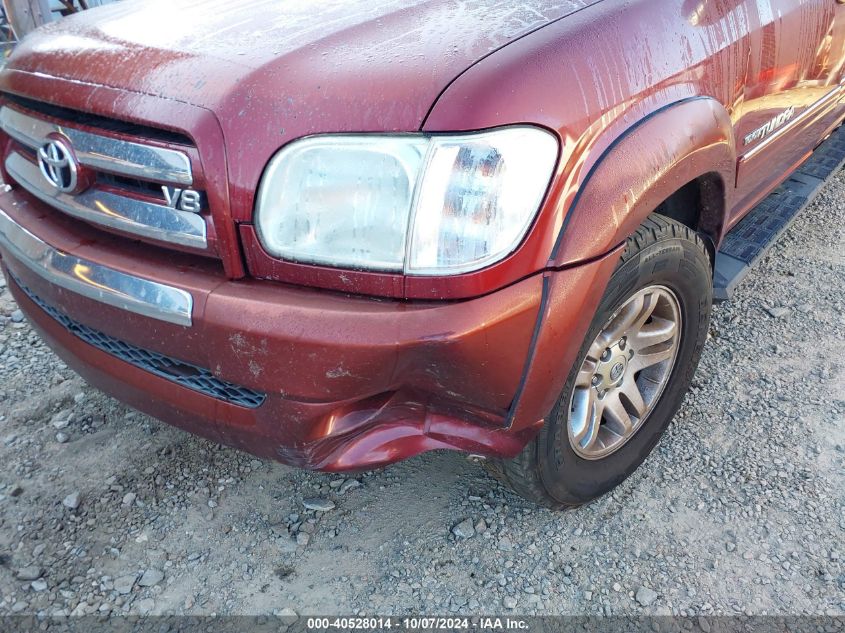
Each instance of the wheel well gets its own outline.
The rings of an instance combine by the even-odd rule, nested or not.
[[[700,233],[705,240],[713,263],[715,258],[715,250],[723,230],[725,211],[725,188],[721,177],[718,173],[710,172],[690,181],[676,191],[657,208],[655,212],[679,222]]]

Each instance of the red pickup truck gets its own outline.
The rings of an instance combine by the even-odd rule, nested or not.
[[[6,192],[0,199],[0,254],[11,292],[46,341],[93,385],[156,417],[209,438],[293,465],[330,471],[372,468],[437,448],[479,455],[521,495],[553,508],[582,504],[615,487],[645,459],[681,404],[707,337],[712,299],[724,299],[845,158],[845,6],[835,0],[482,0],[314,0],[310,2],[170,0],[110,5],[51,24],[24,39],[0,76],[0,147]]]

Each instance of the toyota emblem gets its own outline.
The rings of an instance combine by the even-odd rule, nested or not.
[[[70,193],[76,189],[78,181],[78,167],[76,160],[67,144],[63,141],[58,139],[51,139],[37,151],[40,170],[49,183],[59,192]]]

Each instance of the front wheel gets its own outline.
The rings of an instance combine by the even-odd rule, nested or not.
[[[630,475],[647,457],[674,416],[690,384],[707,336],[712,300],[712,276],[708,252],[701,238],[689,228],[655,213],[628,240],[621,260],[609,283],[564,389],[540,433],[515,459],[493,463],[493,470],[519,494],[540,504],[556,508],[580,505],[608,492]]]

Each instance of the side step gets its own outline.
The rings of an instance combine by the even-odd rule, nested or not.
[[[737,286],[753,267],[777,241],[801,211],[811,203],[827,181],[833,177],[845,163],[845,125],[842,125],[815,150],[812,156],[782,184],[747,215],[726,235],[716,256],[714,283],[714,299],[719,302],[729,299]]]

